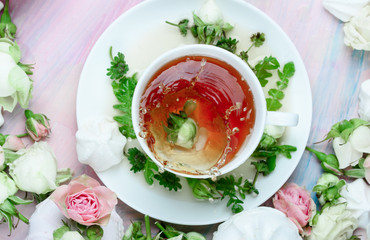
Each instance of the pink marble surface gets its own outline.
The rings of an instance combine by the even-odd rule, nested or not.
[[[37,0],[11,0],[10,10],[14,23],[18,26],[17,41],[23,52],[23,62],[35,64],[33,79],[34,83],[33,97],[29,107],[35,112],[42,112],[51,119],[53,132],[48,141],[54,150],[58,160],[59,167],[69,167],[78,175],[86,173],[96,178],[95,173],[88,167],[81,165],[77,160],[75,134],[77,130],[75,107],[77,88],[82,67],[90,50],[103,31],[120,15],[143,0],[112,0],[108,1],[98,0],[55,0],[51,1]],[[343,44],[343,24],[324,9],[320,0],[295,1],[291,0],[262,1],[256,0],[246,0],[267,14],[282,27],[295,44],[305,64],[310,80],[313,98],[313,119],[311,133],[308,144],[312,145],[323,137],[332,124],[343,119],[357,116],[358,91],[360,83],[370,78],[370,52],[354,51]],[[316,159],[306,152],[298,167],[289,180],[305,186],[311,190],[322,170]],[[5,124],[0,130],[4,134],[16,134],[24,132],[24,117],[22,109],[16,108],[13,113],[4,113]],[[0,239],[25,239],[29,227],[21,222],[9,238],[6,224],[0,224]],[[131,221],[144,218],[142,214],[129,207],[120,201],[117,209],[124,221],[124,225],[128,226]],[[218,225],[211,225],[199,227],[190,227],[176,226],[182,229],[199,231],[207,234],[207,239],[211,239],[212,233]],[[19,208],[26,217],[30,217],[34,209],[34,205]],[[324,144],[315,147],[319,150],[331,151],[328,145]]]

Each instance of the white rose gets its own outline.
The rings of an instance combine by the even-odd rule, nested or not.
[[[17,192],[18,188],[16,186],[14,182],[11,178],[9,178],[7,174],[3,172],[0,172],[0,204],[4,202],[8,197],[13,195]]]
[[[0,2],[0,12],[2,10],[4,6],[2,2]]]
[[[45,142],[36,142],[29,148],[24,150],[25,153],[9,165],[9,172],[16,184],[21,190],[38,194],[43,194],[51,191],[56,188],[57,164],[56,158],[52,150],[49,145]]]
[[[362,82],[359,94],[358,115],[359,113],[360,118],[366,120],[366,121],[370,121],[370,79],[366,80],[367,81]]]
[[[84,238],[76,231],[67,231],[69,232],[65,232],[60,240],[84,240]]]
[[[358,50],[365,50],[370,51],[370,5],[366,5],[368,6],[363,7],[359,14],[353,17],[349,22],[345,24],[343,29],[345,34],[344,41],[346,45]]]
[[[342,188],[340,193],[343,198],[341,199],[347,203],[347,208],[358,221],[358,227],[367,230],[367,235],[370,235],[370,186],[362,179],[357,179],[357,180],[348,184],[346,188]]]
[[[18,101],[22,108],[27,108],[29,100],[31,96],[32,86],[32,82],[22,68],[17,64],[21,58],[21,54],[18,46],[8,39],[2,37],[0,40],[0,87],[0,106],[3,106],[4,110],[12,112],[14,108]]]
[[[261,240],[300,240],[302,239],[299,234],[296,225],[280,211],[273,208],[265,207],[260,207],[253,209],[244,211],[233,216],[223,223],[219,225],[218,230],[213,235],[213,240],[223,240],[227,239],[240,240],[256,239]]]
[[[319,217],[316,225],[312,227],[312,232],[308,240],[347,240],[353,235],[353,231],[357,228],[358,224],[357,220],[350,211],[346,209],[346,204],[340,204],[325,208]]]
[[[333,148],[336,155],[338,159],[340,169],[344,169],[350,165],[354,166],[354,165],[358,164],[359,159],[362,157],[363,153],[370,153],[370,131],[369,127],[365,126],[361,126],[356,128],[350,136],[348,141],[346,142],[340,137],[334,138],[333,143]]]

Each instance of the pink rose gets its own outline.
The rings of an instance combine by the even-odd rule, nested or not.
[[[316,211],[316,206],[310,195],[309,191],[306,190],[293,183],[287,183],[277,192],[273,198],[273,204],[275,208],[286,214],[287,217],[295,223],[298,228],[300,233],[304,235],[308,235],[310,233],[310,229],[302,229],[307,225],[310,218]]]
[[[114,192],[105,187],[100,185],[96,180],[86,175],[83,175],[71,181],[69,185],[63,185],[59,187],[51,194],[50,198],[54,201],[61,211],[66,217],[86,226],[95,225],[106,225],[109,221],[110,215],[112,211],[117,203],[117,198]]]
[[[16,136],[14,135],[9,135],[6,139],[4,144],[3,147],[4,148],[8,149],[12,151],[17,151],[25,148],[25,146],[22,140]]]

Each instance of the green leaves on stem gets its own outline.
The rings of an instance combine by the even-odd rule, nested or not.
[[[11,235],[12,228],[13,230],[15,227],[13,223],[13,217],[15,217],[27,224],[29,223],[28,219],[21,214],[16,208],[15,206],[18,205],[25,205],[29,204],[33,202],[33,200],[25,200],[17,196],[12,195],[14,196],[9,196],[4,202],[0,204],[0,218],[3,218],[8,224],[9,230]]]
[[[6,0],[2,15],[0,21],[0,37],[3,38],[7,38],[11,40],[13,40],[15,37],[17,29],[16,25],[11,21],[11,17],[9,13],[9,0]]]
[[[113,106],[113,108],[119,110],[122,114],[118,116],[114,116],[114,120],[118,122],[121,126],[119,128],[120,132],[125,136],[134,139],[137,138],[133,129],[133,125],[131,115],[131,108],[134,91],[137,83],[137,77],[136,73],[130,77],[126,75],[129,69],[124,56],[122,53],[118,52],[117,56],[113,57],[112,54],[112,48],[111,46],[109,52],[111,60],[111,67],[107,69],[107,76],[109,76],[112,81],[113,92],[119,103]]]
[[[353,132],[355,129],[361,126],[369,126],[370,122],[367,121],[362,119],[355,118],[353,119],[340,121],[332,126],[331,129],[324,140],[320,141],[322,142],[327,140],[331,140],[337,137],[341,137],[346,143],[348,141],[349,137]]]

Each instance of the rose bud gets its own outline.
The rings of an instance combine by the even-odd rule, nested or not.
[[[30,110],[25,110],[25,115],[27,119],[26,122],[26,129],[30,137],[35,141],[39,141],[43,138],[48,136],[50,134],[51,130],[49,122],[49,119],[43,114],[35,114]]]

